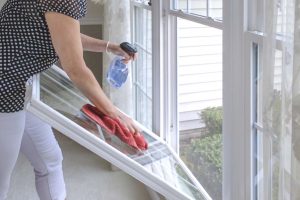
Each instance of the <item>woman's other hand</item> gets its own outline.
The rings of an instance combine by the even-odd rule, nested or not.
[[[130,55],[121,48],[119,44],[109,43],[107,49],[108,47],[108,52],[110,52],[116,55],[120,55],[118,56],[124,57],[124,60],[123,60],[126,65],[129,61],[133,61],[137,59],[138,54],[136,53]]]

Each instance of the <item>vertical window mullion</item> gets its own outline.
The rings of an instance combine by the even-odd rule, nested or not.
[[[179,119],[178,98],[178,74],[177,67],[178,69],[177,58],[177,31],[173,31],[178,29],[177,28],[177,22],[176,17],[172,16],[170,16],[169,23],[170,23],[168,33],[169,31],[169,43],[168,47],[169,49],[169,73],[169,88],[170,92],[169,107],[170,112],[169,113],[170,117],[169,123],[170,121],[169,127],[170,129],[168,138],[171,144],[171,145],[176,152],[177,153],[179,153]]]
[[[259,55],[258,50],[259,52],[258,45],[254,43],[252,45],[252,95],[252,122],[256,123],[257,121],[258,116],[257,112],[258,98],[257,100],[258,94],[258,75]],[[257,142],[256,142],[258,138],[257,136],[258,132],[257,128],[253,125],[252,142],[252,146],[253,150],[252,155],[252,170],[251,170],[253,175],[257,174],[257,166],[258,164],[257,157],[253,156],[258,154],[257,149]],[[256,180],[252,178],[252,200],[254,200],[258,199],[258,193],[257,188],[255,185]]]
[[[187,12],[190,13],[191,5],[191,0],[187,0]]]
[[[250,0],[252,1],[248,1],[248,6],[247,26],[248,31],[256,31],[261,32],[263,31],[263,27],[264,25],[262,24],[264,20],[264,1],[262,0]]]
[[[152,81],[153,85],[152,90],[153,101],[152,112],[153,112],[152,119],[152,123],[153,131],[160,134],[161,137],[165,139],[165,133],[161,131],[164,130],[163,126],[165,125],[163,117],[162,119],[164,109],[162,103],[163,88],[162,75],[163,58],[162,53],[162,16],[162,8],[163,2],[159,0],[154,0],[151,5],[152,11],[152,38],[156,38],[152,40],[152,49],[156,49],[153,51],[152,58],[153,72]]]
[[[206,16],[208,16],[209,18],[210,14],[210,10],[209,12],[210,6],[210,0],[206,0]]]
[[[150,43],[152,31],[149,29],[153,28],[149,25],[152,25],[150,21],[151,19],[151,7],[147,5],[131,1],[132,9],[132,27],[133,32],[132,39],[138,49],[139,53],[139,58],[132,64],[134,65],[133,72],[133,85],[135,108],[135,117],[137,121],[138,121],[149,129],[152,129],[152,97],[151,92],[152,82],[151,71],[146,71],[152,67],[152,60],[146,59],[152,56],[152,51]]]

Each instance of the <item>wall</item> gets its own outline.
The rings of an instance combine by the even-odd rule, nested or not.
[[[87,65],[92,71],[100,84],[101,85],[102,85],[103,73],[102,74],[103,68],[103,53],[88,52],[84,52],[84,58]],[[85,24],[81,25],[81,33],[82,33],[95,38],[102,39],[102,25],[98,24],[84,25]]]

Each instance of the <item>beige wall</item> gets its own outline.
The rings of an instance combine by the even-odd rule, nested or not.
[[[102,85],[103,76],[103,62],[102,53],[88,52],[84,52],[84,58],[87,65],[92,71],[94,74],[99,83]],[[102,25],[81,25],[81,32],[92,37],[100,39],[102,38]]]

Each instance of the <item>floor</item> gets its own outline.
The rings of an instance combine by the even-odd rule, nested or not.
[[[150,200],[150,197],[146,187],[138,181],[122,171],[112,171],[110,164],[68,138],[57,132],[56,136],[62,149],[64,156],[63,169],[64,167],[64,174],[67,188],[68,198],[70,200],[146,200]],[[11,185],[9,193],[8,200],[38,200],[34,185],[34,178],[32,169],[29,163],[24,156],[20,154],[16,167],[12,176]]]

